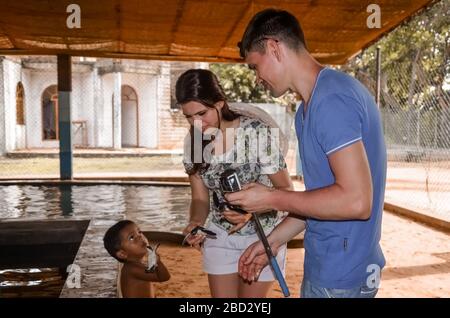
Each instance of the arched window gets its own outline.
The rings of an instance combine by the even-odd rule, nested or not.
[[[58,93],[56,85],[51,85],[45,89],[42,95],[42,124],[43,140],[55,140],[59,139],[58,120]]]
[[[134,89],[130,86],[128,85],[122,85],[121,89],[122,101],[137,101],[138,98],[136,93]]]
[[[16,89],[16,121],[17,125],[25,125],[24,108],[24,90],[23,86],[21,82],[18,82]]]

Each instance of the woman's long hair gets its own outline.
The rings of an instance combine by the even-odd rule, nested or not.
[[[235,113],[229,109],[224,92],[215,74],[208,70],[202,69],[192,69],[183,73],[178,79],[176,83],[176,97],[177,103],[181,105],[193,101],[200,103],[207,107],[216,109],[218,115],[219,127],[220,129],[220,121],[222,116],[223,120],[231,121],[239,117],[239,114]],[[201,157],[201,162],[194,162],[194,126],[191,126],[190,131],[191,145],[190,149],[191,149],[190,157],[194,167],[186,172],[190,175],[194,174],[198,171],[202,172],[208,169],[209,165],[205,160],[203,152],[205,148],[212,140],[202,140]],[[220,101],[225,102],[221,110],[221,117],[220,117],[218,112],[214,105]]]

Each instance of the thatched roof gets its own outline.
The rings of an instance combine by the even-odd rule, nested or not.
[[[63,53],[74,55],[105,57],[203,61],[240,61],[236,44],[240,39],[249,20],[256,12],[269,7],[283,8],[295,14],[300,20],[305,33],[308,47],[313,54],[319,61],[329,64],[340,64],[418,11],[433,2],[429,0],[380,0],[376,1],[344,0],[321,1],[317,0],[281,1],[257,0],[77,0],[0,0],[0,54],[42,55]],[[382,27],[378,29],[370,29],[366,26],[367,6],[374,2],[380,5]],[[69,29],[66,25],[67,18],[70,14],[65,11],[70,3],[77,3],[81,8],[81,29]]]

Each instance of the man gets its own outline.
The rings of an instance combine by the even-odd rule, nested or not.
[[[380,238],[386,174],[386,153],[380,116],[373,97],[360,82],[348,75],[322,66],[307,51],[302,30],[297,19],[290,12],[268,9],[255,15],[247,27],[239,46],[241,54],[250,68],[255,70],[258,81],[277,98],[289,90],[299,93],[304,100],[296,115],[295,124],[298,138],[306,191],[287,191],[270,189],[260,184],[253,183],[244,186],[242,191],[226,195],[229,202],[253,213],[262,212],[272,209],[290,212],[290,216],[277,226],[268,238],[274,251],[304,229],[306,219],[304,275],[301,290],[301,297],[375,297],[380,279],[380,271],[386,263],[379,244]],[[250,246],[240,258],[239,270],[242,277],[250,281],[255,280],[262,268],[268,264],[262,244],[258,242]]]

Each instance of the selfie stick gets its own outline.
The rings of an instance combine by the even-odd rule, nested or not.
[[[290,293],[287,285],[278,264],[276,259],[269,244],[266,236],[264,232],[263,228],[257,215],[254,213],[252,217],[256,225],[257,232],[259,233],[260,239],[263,245],[271,266],[282,290],[284,297],[289,297]]]
[[[272,269],[285,297],[289,297],[290,293],[288,287],[280,269],[276,259],[269,244],[261,224],[259,218],[255,212],[252,215],[253,220],[254,220],[259,237],[264,247],[265,251],[270,263]],[[224,172],[225,181],[226,180],[232,184],[230,187],[232,191],[237,191],[241,190],[241,186],[236,172],[234,172],[231,169]]]

